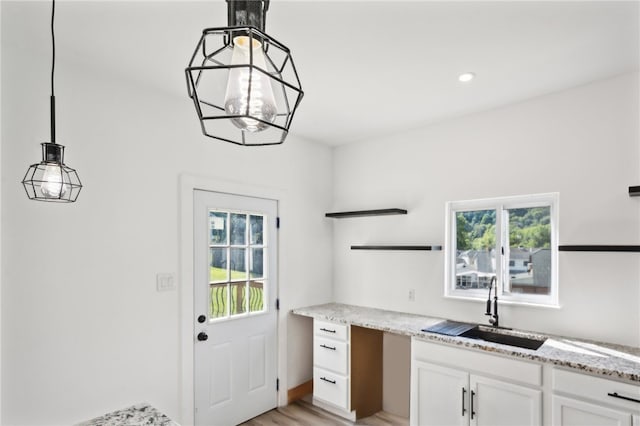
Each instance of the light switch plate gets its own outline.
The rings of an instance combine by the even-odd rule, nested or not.
[[[416,301],[415,300],[415,289],[410,289],[408,293],[408,300],[412,302]]]
[[[157,273],[156,279],[156,283],[157,291],[159,292],[172,291],[176,289],[175,280],[175,273]]]

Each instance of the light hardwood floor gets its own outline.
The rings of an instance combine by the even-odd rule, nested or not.
[[[332,425],[343,426],[359,425],[378,426],[407,426],[409,423],[408,419],[384,412],[380,412],[370,417],[364,418],[359,420],[355,423],[348,421],[316,407],[307,402],[301,400],[293,403],[287,406],[278,408],[265,413],[242,424],[242,426],[271,426],[275,425],[282,426],[328,426]]]

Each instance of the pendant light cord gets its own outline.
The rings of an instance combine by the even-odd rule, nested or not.
[[[55,136],[55,106],[54,83],[55,59],[55,38],[54,27],[55,5],[55,0],[52,0],[51,23],[52,52],[51,82],[50,110],[51,116],[51,142],[55,144],[56,143]]]

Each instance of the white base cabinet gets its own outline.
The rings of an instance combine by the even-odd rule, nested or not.
[[[541,365],[422,341],[414,339],[412,343],[412,361],[410,419],[410,424],[414,426],[469,426],[537,426],[541,425],[542,404],[541,377]]]
[[[381,331],[343,324],[314,320],[314,348],[313,403],[318,406],[333,413],[353,421],[359,418],[369,416],[382,410],[382,348],[383,336]]]
[[[541,403],[542,391],[519,385],[478,375],[470,375],[470,384],[471,394],[470,399],[472,404],[470,408],[472,415],[471,424],[479,426],[494,426],[541,425]]]
[[[425,362],[413,360],[412,364],[411,417],[411,424],[423,426],[439,426],[444,425],[467,426],[469,421],[469,401],[468,397],[469,379],[468,373],[459,370]]]
[[[350,412],[350,360],[349,329],[348,325],[331,323],[315,320],[314,325],[314,398],[332,405],[346,412]]]
[[[640,426],[640,386],[628,383],[615,381],[583,374],[554,367],[553,373],[552,418],[553,426]]]
[[[632,426],[632,418],[631,414],[622,410],[610,408],[588,402],[581,401],[576,399],[553,395],[552,400],[553,420],[553,424],[559,426]]]

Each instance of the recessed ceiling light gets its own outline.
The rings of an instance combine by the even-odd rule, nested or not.
[[[468,82],[474,79],[475,78],[475,74],[472,72],[466,72],[459,75],[458,80],[461,82]]]

